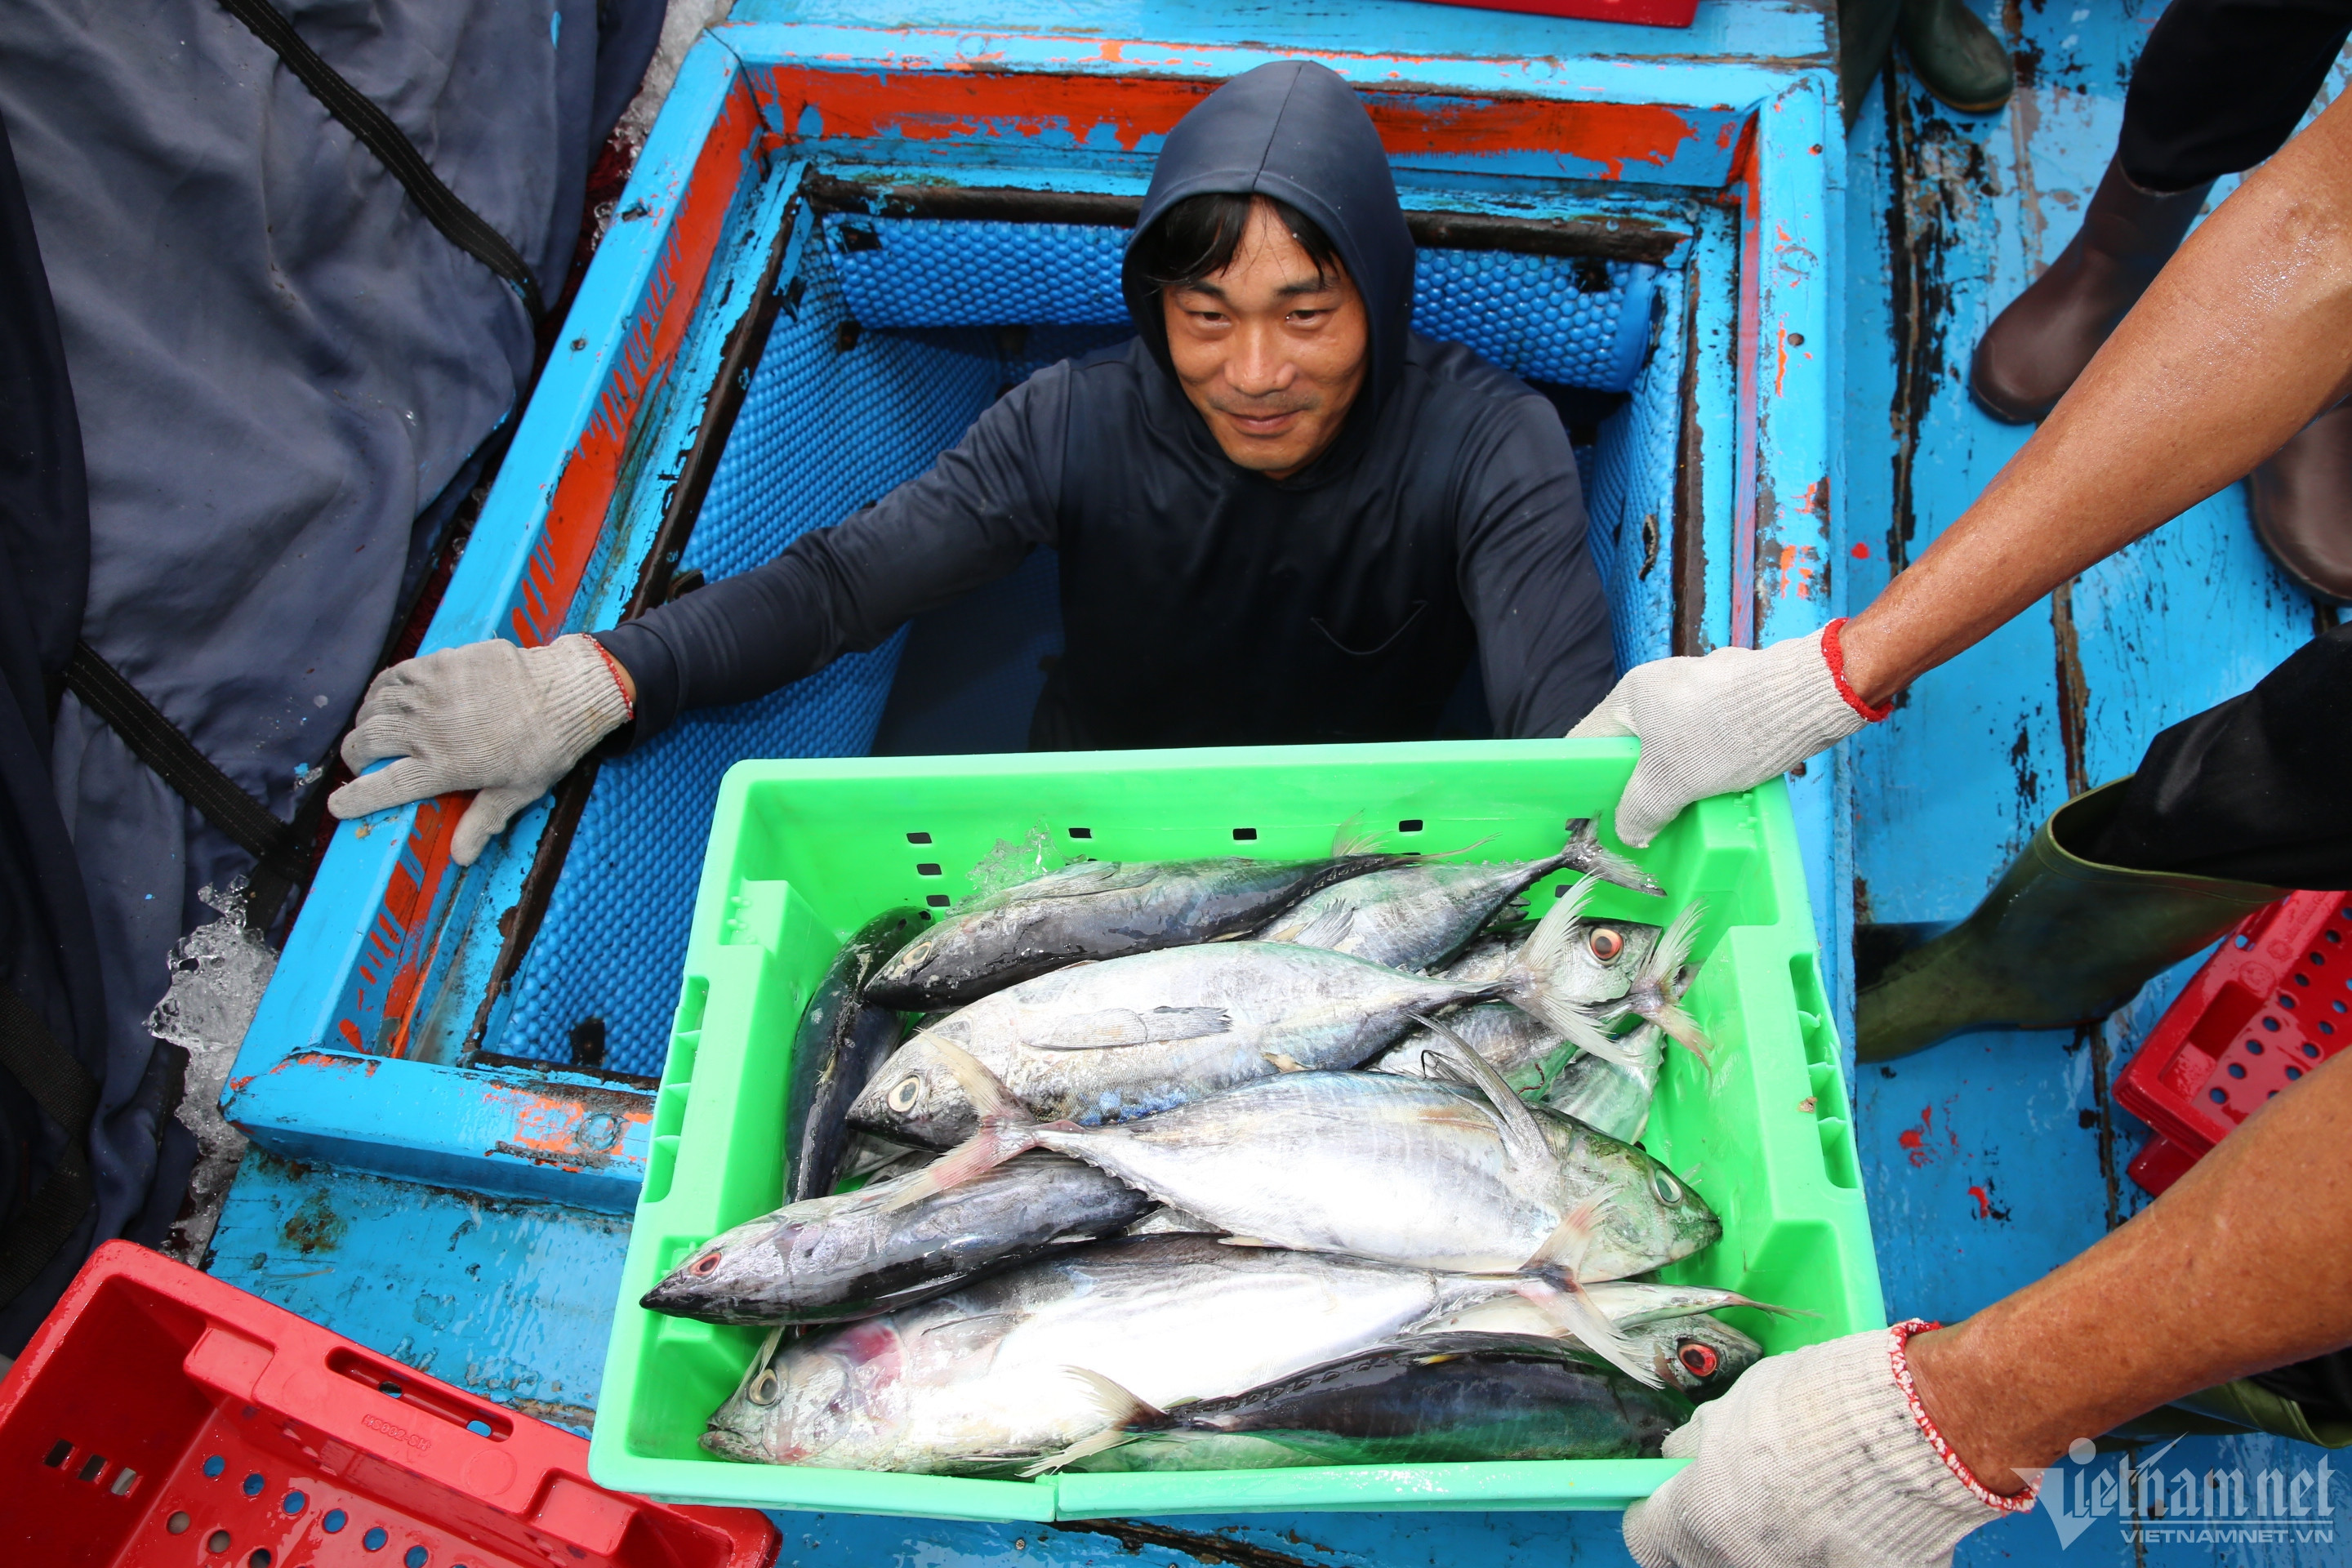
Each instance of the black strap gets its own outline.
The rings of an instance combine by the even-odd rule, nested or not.
[[[291,845],[294,832],[220,769],[131,684],[84,642],[78,642],[67,666],[67,684],[80,700],[115,731],[134,753],[218,829],[258,860],[282,851]]]
[[[13,1300],[32,1283],[78,1228],[96,1196],[86,1153],[89,1126],[98,1103],[99,1089],[84,1067],[61,1047],[38,1014],[11,987],[0,983],[0,1064],[67,1136],[56,1169],[0,1234],[0,1303]]]
[[[299,37],[290,21],[265,0],[219,0],[226,9],[271,48],[298,79],[383,163],[436,228],[455,244],[519,290],[535,323],[546,314],[537,281],[515,247],[492,226],[460,199],[442,182],[410,140],[381,109],[352,85]]]

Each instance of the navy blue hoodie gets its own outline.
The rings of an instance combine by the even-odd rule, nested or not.
[[[1124,289],[1140,336],[1124,348],[1053,365],[996,402],[931,469],[839,525],[805,534],[775,560],[600,636],[638,686],[637,741],[685,709],[748,700],[882,641],[908,617],[1010,572],[1037,545],[1058,548],[1066,649],[1032,720],[1034,748],[1073,749],[1427,739],[1475,651],[1498,736],[1559,736],[1603,696],[1613,675],[1607,611],[1589,553],[1579,479],[1565,429],[1546,400],[1465,349],[1410,332],[1414,253],[1376,131],[1352,90],[1326,67],[1289,60],[1259,68],[1222,86],[1178,124],[1160,155],[1137,233],[1176,201],[1202,192],[1262,193],[1292,204],[1328,235],[1367,302],[1371,363],[1364,388],[1334,445],[1303,471],[1276,481],[1230,462],[1168,368],[1159,297],[1129,263]]]

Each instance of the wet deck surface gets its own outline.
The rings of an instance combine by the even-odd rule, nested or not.
[[[2023,440],[1970,406],[1960,380],[1980,326],[2063,244],[2112,148],[2127,68],[2157,8],[2136,17],[2055,3],[1999,17],[2031,68],[2014,106],[1998,118],[1952,116],[1902,78],[1871,105],[1849,142],[1843,586],[1857,605],[1933,539]],[[2046,813],[2074,791],[2128,771],[2155,731],[2248,685],[2325,622],[2261,559],[2235,491],[2200,508],[1927,681],[1854,751],[1855,905],[1866,920],[1950,920],[1964,915]],[[550,1205],[499,1202],[255,1156],[248,1158],[214,1239],[213,1272],[383,1352],[550,1419],[578,1427],[593,1411],[626,1221]],[[1890,1312],[1955,1319],[2044,1273],[2136,1210],[2140,1196],[2121,1172],[2143,1132],[2107,1099],[2115,1067],[2168,999],[2176,976],[2096,1033],[1968,1039],[1857,1081],[1858,1123]],[[786,1564],[1223,1563],[1241,1565],[1624,1563],[1615,1515],[1315,1515],[1038,1528],[784,1514]],[[1979,1532],[1959,1562],[2284,1565],[2352,1561],[2346,1544],[2196,1541],[2135,1545],[2104,1521],[2064,1550],[2039,1513]],[[1576,47],[1627,52],[1801,50],[1810,14],[1706,0],[1695,34],[1579,26]],[[2315,1465],[2318,1451],[2252,1436],[2184,1441],[2164,1467],[2258,1470]],[[1496,16],[1498,37],[1534,37],[1530,19]],[[1229,7],[1229,27],[1249,34],[1250,7]]]

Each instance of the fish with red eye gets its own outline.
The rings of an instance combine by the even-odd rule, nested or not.
[[[1595,959],[1603,963],[1612,963],[1623,952],[1626,942],[1620,932],[1609,927],[1595,927],[1590,932],[1587,941],[1588,949]]]
[[[1713,1346],[1696,1341],[1685,1341],[1678,1349],[1676,1360],[1693,1375],[1699,1378],[1711,1377],[1720,1366],[1721,1357]]]

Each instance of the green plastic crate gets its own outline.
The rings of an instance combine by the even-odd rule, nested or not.
[[[1447,850],[1483,841],[1476,858],[1532,857],[1558,849],[1570,816],[1607,817],[1633,765],[1632,741],[1540,741],[928,758],[744,762],[730,771],[719,794],[592,1442],[591,1474],[606,1487],[693,1502],[999,1521],[1270,1510],[1617,1509],[1654,1490],[1680,1461],[1495,1462],[1169,1474],[1101,1474],[1004,1481],[733,1463],[698,1447],[708,1415],[735,1388],[761,1332],[664,1317],[638,1308],[640,1295],[709,1235],[778,1206],[789,1046],[804,998],[845,935],[883,907],[965,892],[964,875],[999,845],[1045,830],[1052,856],[1141,859],[1242,852],[1285,858],[1325,854],[1343,823],[1400,847]],[[1671,1052],[1645,1144],[1697,1186],[1725,1222],[1721,1243],[1665,1272],[1820,1313],[1817,1319],[1729,1314],[1775,1352],[1885,1323],[1842,1075],[1785,792],[1780,782],[1700,804],[1635,857],[1671,893],[1665,901],[1603,888],[1594,912],[1660,922],[1696,895],[1708,903],[1689,1005],[1720,1048],[1714,1081],[1681,1051]],[[1537,890],[1536,913],[1555,897],[1550,881]]]

